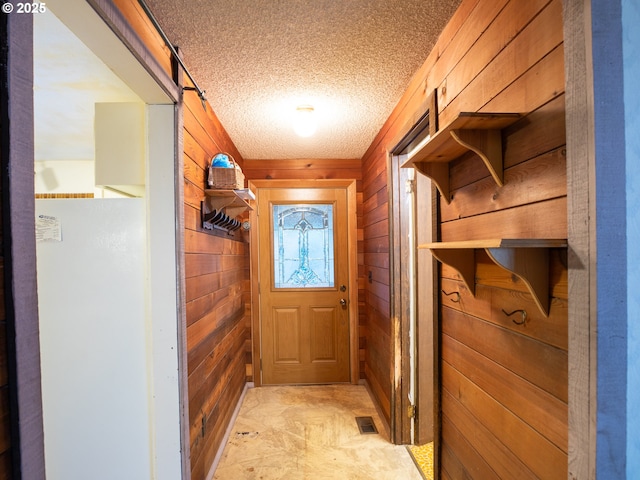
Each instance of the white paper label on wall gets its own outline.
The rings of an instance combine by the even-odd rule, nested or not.
[[[61,241],[61,227],[59,219],[57,217],[45,215],[38,215],[36,218],[36,242],[49,241]]]

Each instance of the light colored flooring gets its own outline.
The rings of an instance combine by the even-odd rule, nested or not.
[[[294,480],[298,479],[383,480],[422,480],[421,476],[405,446],[391,445],[373,403],[365,387],[361,385],[329,385],[325,386],[271,386],[248,389],[213,478],[223,480],[258,479],[264,480],[279,479]],[[361,434],[354,418],[358,416],[371,416],[378,430],[379,434]]]

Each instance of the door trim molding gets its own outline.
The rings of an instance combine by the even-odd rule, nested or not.
[[[356,180],[312,179],[314,180],[249,180],[248,185],[258,199],[258,190],[267,189],[326,188],[337,189],[342,188],[346,189],[347,197],[349,280],[349,339],[350,381],[353,385],[359,382],[359,367],[358,300],[357,224]],[[259,264],[258,213],[257,208],[250,212],[250,259],[251,305],[252,368],[255,387],[262,386],[261,364],[261,329],[259,299]]]
[[[410,394],[413,374],[411,364],[411,349],[410,336],[413,320],[411,310],[412,299],[410,297],[411,283],[416,281],[407,274],[408,263],[413,263],[412,270],[416,272],[416,265],[411,256],[411,249],[409,245],[409,234],[415,239],[415,232],[410,232],[409,225],[413,220],[407,216],[407,207],[402,205],[411,199],[411,193],[407,192],[405,182],[408,178],[406,170],[401,170],[400,166],[403,160],[401,156],[390,154],[388,158],[389,231],[390,269],[390,318],[392,323],[390,344],[393,366],[391,373],[392,388],[390,401],[391,407],[390,414],[391,441],[396,444],[412,444],[412,421],[408,414],[411,405]]]
[[[34,158],[33,119],[33,48],[33,19],[20,15],[6,15],[0,21],[0,38],[5,46],[0,54],[4,63],[0,80],[0,118],[2,139],[0,153],[3,170],[12,174],[2,176],[1,198],[3,247],[1,253],[4,263],[4,294],[7,341],[7,361],[10,402],[10,452],[13,474],[17,478],[45,478],[45,468],[39,337],[39,324],[37,304],[35,218],[33,163],[27,160]]]

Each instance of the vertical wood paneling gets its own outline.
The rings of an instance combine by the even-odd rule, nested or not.
[[[389,349],[390,331],[388,284],[379,278],[388,275],[388,255],[381,237],[388,235],[386,188],[388,152],[425,107],[425,95],[437,87],[440,126],[446,125],[461,111],[519,112],[524,118],[502,132],[506,184],[497,187],[473,153],[451,163],[452,203],[440,203],[440,240],[462,240],[499,237],[567,237],[567,218],[564,107],[564,60],[561,0],[535,0],[525,5],[518,1],[464,0],[400,102],[363,158],[363,269],[376,275],[365,283],[366,333],[365,376],[381,406],[389,405],[392,393],[389,381],[394,363]],[[551,316],[540,315],[521,281],[494,266],[482,253],[477,254],[476,297],[467,292],[456,272],[445,266],[441,268],[443,288],[461,292],[461,303],[451,304],[450,297],[442,296],[441,357],[441,473],[444,478],[560,478],[567,476],[568,427],[567,330],[567,251],[552,252],[550,259]],[[518,328],[502,312],[502,308],[526,308],[530,313],[528,325]]]
[[[569,377],[570,381],[569,420],[571,427],[569,442],[571,453],[569,461],[569,479],[596,479],[596,456],[598,431],[597,416],[597,406],[598,306],[595,298],[597,290],[597,267],[595,259],[596,199],[595,188],[595,124],[592,47],[592,3],[581,0],[563,0],[564,34],[566,57],[565,68],[567,83],[566,97],[567,125],[567,146],[568,208],[570,213],[568,223],[568,239],[571,246],[568,257],[570,293],[572,298],[579,299],[569,305],[570,352]]]

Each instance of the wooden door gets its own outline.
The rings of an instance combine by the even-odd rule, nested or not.
[[[345,382],[350,381],[349,322],[349,280],[347,194],[344,188],[265,188],[258,191],[259,255],[259,280],[262,374],[262,384],[299,384]]]

